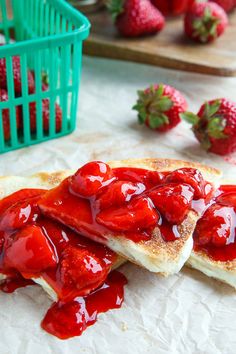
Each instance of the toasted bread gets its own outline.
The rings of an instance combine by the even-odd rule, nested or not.
[[[187,265],[200,271],[210,277],[212,277],[230,285],[236,289],[236,259],[231,261],[224,262],[215,260],[211,258],[203,251],[194,251],[193,249],[191,255],[187,262]],[[234,185],[236,181],[222,180],[222,185],[230,184]]]
[[[153,233],[153,237],[149,240],[136,243],[122,236],[116,236],[108,235],[103,242],[114,251],[132,262],[144,267],[153,272],[167,275],[175,273],[179,271],[189,257],[193,246],[192,234],[199,216],[196,212],[190,211],[182,224],[177,227],[180,234],[180,239],[170,242],[165,242],[161,235],[160,230],[157,226]],[[157,171],[173,171],[180,168],[186,167],[199,169],[206,180],[217,186],[221,173],[216,169],[196,163],[176,160],[164,159],[139,159],[135,160],[128,160],[109,162],[110,167],[134,167],[147,169]],[[73,173],[73,171],[63,171],[51,173],[39,173],[29,177],[4,177],[0,178],[0,199],[22,188],[43,188],[50,189],[58,185],[64,179]]]

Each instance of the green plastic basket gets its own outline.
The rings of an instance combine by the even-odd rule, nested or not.
[[[0,102],[0,153],[27,146],[69,134],[75,129],[82,54],[82,43],[89,33],[90,24],[86,17],[62,0],[0,0],[0,33],[5,36],[6,45],[0,47],[0,58],[6,59],[8,101]],[[15,93],[12,64],[12,56],[20,56],[21,92],[20,96]],[[42,111],[43,101],[49,99],[49,126],[45,130]],[[30,118],[30,102],[35,102],[36,108],[36,129],[33,133]],[[7,110],[9,114],[10,128],[10,138],[6,139],[6,133],[4,133],[3,117]],[[56,126],[55,103],[60,105],[62,113],[62,122],[58,132]],[[32,94],[28,92],[28,70],[32,71],[35,81],[35,88]],[[18,105],[23,120],[17,127],[16,120],[16,109]],[[47,79],[48,89],[43,88],[43,77]],[[16,42],[12,43],[10,38],[14,38]]]

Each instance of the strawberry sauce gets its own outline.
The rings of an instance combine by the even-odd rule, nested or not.
[[[194,210],[199,213],[206,207],[207,200],[212,194],[212,186],[205,181],[198,170],[190,168],[184,168],[171,172],[159,172],[136,168],[116,168],[112,169],[107,165],[101,162],[93,162],[85,165],[72,176],[63,181],[59,186],[45,194],[40,201],[39,206],[42,212],[49,217],[66,225],[75,231],[91,239],[105,244],[110,235],[117,237],[122,236],[135,242],[146,241],[152,238],[155,227],[159,227],[162,236],[165,241],[174,241],[179,238],[178,226],[185,220],[189,211]]]
[[[110,309],[113,309],[121,307],[124,297],[124,286],[127,282],[126,277],[121,273],[113,270],[108,276],[103,285],[85,297],[76,297],[71,303],[60,301],[56,303],[49,309],[42,322],[42,328],[61,339],[66,339],[75,336],[81,335],[84,330],[96,322],[98,313],[106,312]]]
[[[171,172],[158,172],[137,168],[111,168],[103,162],[96,161],[84,165],[72,176],[66,179],[57,187],[49,191],[38,189],[26,189],[16,192],[0,201],[0,272],[8,277],[1,285],[2,291],[11,292],[20,287],[32,284],[32,280],[44,280],[54,293],[58,301],[51,306],[42,322],[42,327],[50,333],[62,339],[78,335],[95,322],[99,313],[120,307],[123,301],[126,278],[120,273],[116,271],[109,273],[117,258],[115,253],[102,244],[111,235],[116,237],[123,236],[135,242],[150,240],[153,236],[154,229],[158,227],[164,240],[171,243],[180,237],[178,227],[186,218],[190,210],[202,212],[213,192],[212,186],[205,181],[198,169],[184,168]]]
[[[236,239],[235,235],[236,229],[236,186],[224,185],[217,190],[215,198],[211,202],[209,206],[197,224],[194,235],[194,251],[201,251],[205,253],[214,260],[217,261],[227,262],[236,259]]]
[[[0,289],[5,292],[10,293],[21,287],[35,284],[33,280],[39,278],[47,282],[54,292],[58,300],[49,310],[42,323],[42,327],[50,333],[63,339],[78,335],[95,322],[98,314],[121,306],[124,296],[124,287],[127,279],[119,272],[113,272],[109,273],[117,258],[114,252],[104,246],[84,238],[62,225],[42,215],[38,206],[39,201],[46,191],[42,190],[26,189],[15,193],[0,201],[0,272],[8,277],[1,283]]]

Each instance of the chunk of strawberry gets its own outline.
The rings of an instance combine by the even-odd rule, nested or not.
[[[149,192],[148,195],[151,199],[158,210],[165,218],[169,222],[172,224],[179,224],[186,218],[187,214],[191,207],[191,202],[193,198],[194,192],[193,188],[187,184],[177,184],[172,183],[165,185],[161,186],[154,189]]]
[[[121,181],[115,181],[106,188],[105,191],[100,194],[96,200],[96,204],[101,210],[106,209],[113,206],[120,206],[130,201],[135,195],[139,195],[140,194],[146,189],[143,183],[136,183]]]
[[[194,190],[194,197],[197,199],[206,197],[205,196],[205,182],[203,178],[202,174],[199,170],[192,168],[182,168],[172,172],[165,178],[164,182],[169,183],[171,182],[176,183],[178,182],[183,183],[189,184]]]
[[[107,276],[108,272],[110,268],[103,264],[103,261],[92,253],[85,249],[80,248],[75,246],[68,246],[63,252],[62,256],[62,260],[60,265],[60,269],[61,281],[68,287],[75,287],[78,291],[89,287],[90,291],[96,288],[103,283]]]
[[[233,230],[231,231],[232,226],[233,222],[233,218],[235,218],[235,213],[233,207],[226,207],[219,204],[214,204],[208,208],[202,217],[198,222],[194,234],[194,242],[199,245],[206,245],[211,244],[218,247],[224,246],[227,244]]]
[[[49,241],[39,226],[29,225],[24,228],[15,234],[15,239],[8,240],[8,244],[6,247],[4,257],[4,263],[5,267],[9,268],[13,268],[22,273],[38,273],[42,271],[51,267],[55,267],[57,263],[57,258],[51,245]]]
[[[126,167],[123,167],[119,168],[114,168],[113,171],[113,175],[119,179],[120,180],[127,181],[135,183],[142,183],[148,188],[150,188],[160,184],[163,179],[164,175],[160,172],[147,170],[146,169]]]
[[[10,230],[19,229],[23,227],[28,223],[30,223],[36,221],[40,213],[37,203],[39,199],[38,195],[37,197],[30,198],[27,200],[22,201],[18,203],[14,204],[6,210],[3,214],[0,219],[0,230],[5,230],[3,231]]]
[[[45,193],[47,191],[43,189],[22,189],[18,191],[13,193],[10,195],[0,200],[0,215],[8,208],[14,204],[22,200],[24,200],[32,197],[39,196]]]
[[[70,182],[70,190],[75,194],[82,197],[88,198],[97,194],[98,190],[107,185],[111,179],[112,175],[111,168],[106,164],[100,161],[95,161],[86,164],[82,167],[71,177]]]
[[[234,192],[228,192],[228,193],[226,192],[221,195],[217,197],[217,203],[219,203],[226,206],[231,206],[236,207],[236,191],[232,191]]]
[[[146,229],[156,226],[159,219],[159,216],[156,211],[150,199],[145,197],[132,200],[128,205],[118,208],[114,207],[102,211],[97,215],[96,220],[98,223],[114,231],[124,232],[131,231],[135,231],[139,230]]]

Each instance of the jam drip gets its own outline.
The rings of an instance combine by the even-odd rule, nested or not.
[[[3,292],[8,293],[13,293],[16,289],[24,287],[31,285],[35,285],[35,284],[32,280],[28,279],[25,279],[19,275],[12,278],[10,277],[6,279],[0,284],[0,288]]]
[[[96,241],[105,243],[109,235],[125,237],[135,242],[151,240],[154,229],[158,226],[165,241],[174,241],[179,238],[178,226],[186,219],[188,212],[192,209],[201,214],[213,192],[212,186],[203,179],[202,175],[198,170],[190,168],[184,168],[171,172],[163,172],[151,171],[139,168],[111,168],[103,162],[96,161],[86,164],[72,176],[62,182],[59,186],[45,194],[39,202],[39,207],[45,215],[68,226],[77,232]]]
[[[211,201],[210,205],[205,212],[202,217],[198,222],[194,234],[194,251],[201,251],[205,253],[211,258],[216,261],[228,262],[236,259],[236,239],[235,235],[236,229],[236,186],[222,185],[216,193],[215,198]]]
[[[124,299],[124,286],[127,282],[127,281],[123,274],[114,270],[108,276],[105,282],[101,287],[84,297],[78,297],[68,303],[60,301],[52,305],[45,316],[41,324],[43,329],[61,339],[66,339],[72,337],[81,335],[84,330],[89,326],[93,325],[96,322],[98,313],[106,312],[110,309],[120,308]]]
[[[75,335],[80,335],[85,328],[95,322],[98,313],[107,311],[111,308],[120,307],[123,300],[123,288],[126,282],[125,277],[117,272],[113,273],[107,278],[109,272],[117,259],[115,253],[104,246],[84,238],[62,225],[42,215],[38,206],[39,201],[46,191],[26,189],[15,193],[0,201],[0,272],[7,277],[0,285],[2,291],[10,293],[21,287],[36,284],[32,281],[39,278],[44,280],[56,293],[58,300],[53,306],[44,319],[43,325],[49,332],[62,338],[68,338]],[[69,309],[74,309],[76,303],[77,312],[73,314],[77,319],[77,324],[74,323],[74,317],[67,317]],[[64,334],[60,335],[59,324],[54,321],[66,319],[66,326],[63,321]],[[86,313],[85,307],[77,308],[83,302],[87,307]],[[106,299],[106,305],[102,302]],[[58,313],[56,313],[56,309],[60,309]]]

